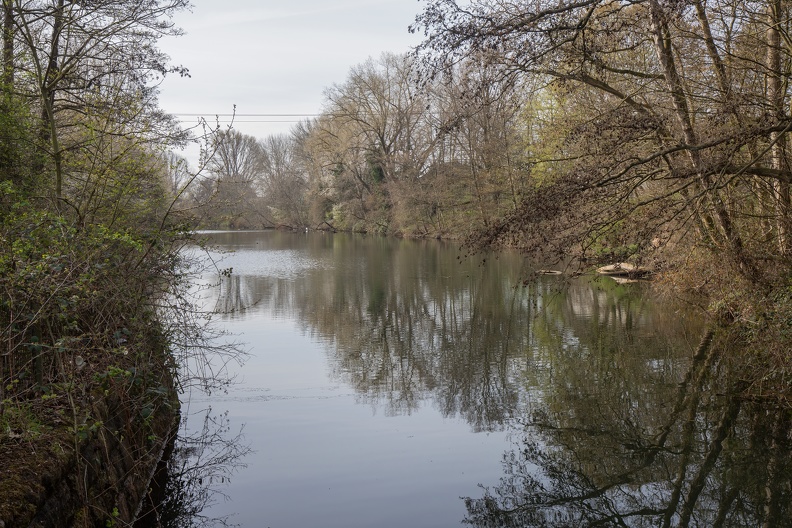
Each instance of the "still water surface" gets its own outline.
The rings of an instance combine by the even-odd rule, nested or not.
[[[652,299],[642,284],[619,285],[607,278],[582,278],[567,282],[550,275],[529,278],[517,255],[465,258],[454,244],[320,233],[230,232],[209,234],[218,267],[200,278],[205,304],[250,353],[243,366],[228,365],[237,383],[209,395],[194,391],[184,396],[186,423],[173,460],[182,481],[171,488],[172,502],[193,515],[178,525],[227,522],[247,527],[451,527],[466,522],[477,526],[681,526],[735,526],[788,526],[790,494],[789,415],[728,396],[729,368],[710,356],[692,359],[705,330],[695,315]]]

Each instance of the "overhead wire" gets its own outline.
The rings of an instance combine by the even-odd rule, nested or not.
[[[225,122],[232,120],[238,123],[296,123],[308,118],[318,118],[321,114],[315,113],[174,113],[170,115],[179,118],[188,118],[193,117],[207,119],[216,119],[220,121]],[[267,119],[247,119],[249,118],[269,118]],[[283,118],[294,118],[292,119],[281,119]]]

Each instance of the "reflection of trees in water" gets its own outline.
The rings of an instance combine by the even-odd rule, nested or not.
[[[466,498],[469,524],[482,527],[501,526],[720,526],[773,527],[792,526],[790,479],[792,475],[790,420],[789,411],[739,398],[740,381],[731,373],[740,371],[717,357],[713,346],[711,354],[697,354],[683,382],[676,387],[659,387],[650,394],[626,403],[618,390],[580,388],[581,395],[575,396],[574,384],[557,380],[558,393],[538,399],[517,448],[503,457],[505,475],[498,486],[487,490],[481,499]],[[602,376],[603,365],[595,363],[590,366],[591,376]]]
[[[214,312],[226,316],[233,314],[242,312],[254,306],[256,302],[253,291],[246,284],[248,277],[237,275],[231,273],[221,277],[217,286],[214,290],[215,294],[215,303]]]
[[[458,259],[458,252],[444,244],[369,238],[336,237],[322,240],[322,246],[307,249],[317,261],[332,254],[333,267],[311,270],[296,280],[281,280],[272,277],[234,276],[220,294],[224,308],[234,309],[255,304],[257,310],[288,314],[301,322],[307,330],[330,344],[333,373],[355,388],[361,400],[384,406],[386,414],[411,413],[422,401],[431,399],[444,416],[463,416],[475,430],[492,430],[500,427],[513,416],[524,389],[557,377],[559,373],[542,367],[570,354],[568,367],[583,367],[563,375],[581,377],[569,382],[584,383],[587,375],[585,365],[589,361],[630,364],[619,382],[625,399],[631,398],[630,392],[649,383],[677,383],[681,375],[677,373],[680,328],[678,320],[664,320],[651,303],[643,300],[634,285],[577,281],[563,287],[555,277],[539,277],[526,287],[514,288],[521,276],[520,259],[505,254],[482,265],[476,259]]]
[[[229,519],[208,517],[202,512],[218,500],[227,498],[223,491],[233,474],[240,468],[245,467],[244,459],[251,451],[250,447],[244,444],[242,433],[232,434],[226,413],[213,417],[210,409],[204,412],[201,430],[180,433],[164,466],[153,481],[152,494],[144,514],[136,524],[136,528],[165,528],[229,526]],[[189,417],[191,425],[198,421],[200,412]]]
[[[354,387],[362,400],[385,405],[388,413],[409,413],[428,399],[446,416],[462,416],[478,431],[514,425],[520,440],[504,458],[505,477],[480,498],[467,498],[468,523],[477,526],[791,526],[790,414],[733,394],[740,388],[737,359],[714,354],[724,346],[705,348],[691,360],[703,327],[666,306],[656,305],[634,285],[617,285],[608,279],[560,284],[555,277],[540,277],[515,290],[520,269],[506,256],[480,267],[472,261],[457,262],[456,253],[438,244],[338,237],[321,241],[320,256],[332,255],[334,266],[310,271],[293,281],[262,277],[242,277],[228,292],[230,306],[248,306],[288,315],[301,322],[306,330],[328,343],[335,374]]]
[[[565,423],[593,427],[615,407],[623,410],[630,421],[650,426],[647,420],[660,419],[661,415],[652,413],[668,402],[668,392],[683,380],[689,360],[686,352],[695,347],[692,336],[701,333],[701,323],[694,319],[686,322],[684,313],[651,302],[648,298],[637,295],[631,287],[617,285],[608,279],[580,284],[555,295],[550,291],[540,292],[539,298],[546,301],[534,319],[531,330],[535,338],[529,364],[524,372],[525,383],[533,389],[528,406],[529,412],[541,409],[568,419]]]
[[[462,415],[477,431],[497,428],[513,417],[525,387],[540,387],[560,374],[554,369],[542,369],[541,365],[553,365],[560,356],[579,354],[574,383],[588,383],[587,362],[602,361],[614,368],[620,362],[622,390],[628,394],[651,383],[675,383],[680,379],[675,376],[680,332],[670,321],[661,322],[648,303],[638,303],[635,289],[602,286],[598,289],[580,281],[563,288],[553,278],[540,278],[523,289],[512,288],[518,272],[505,262],[496,262],[471,273],[441,279],[428,275],[425,281],[408,287],[394,285],[374,317],[365,311],[346,310],[343,320],[356,322],[329,331],[345,335],[336,342],[338,373],[372,401],[396,401],[397,397],[416,405],[415,395],[429,394],[445,416]],[[579,300],[587,295],[591,297],[584,306]],[[404,406],[394,408],[394,412],[404,412]],[[399,284],[396,279],[385,284]]]

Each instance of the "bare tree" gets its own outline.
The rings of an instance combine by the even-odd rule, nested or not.
[[[213,140],[213,155],[207,162],[208,177],[202,188],[212,190],[205,198],[205,203],[210,206],[206,213],[208,222],[214,226],[222,226],[236,228],[247,228],[262,224],[264,212],[259,199],[262,188],[262,176],[265,164],[265,156],[261,143],[254,137],[232,129],[219,132]]]
[[[293,227],[309,227],[309,218],[307,204],[307,175],[303,172],[296,155],[296,143],[294,138],[286,135],[272,135],[263,140],[264,161],[262,175],[262,184],[265,201],[276,223]]]
[[[352,69],[344,84],[334,86],[326,92],[327,105],[318,125],[323,131],[325,149],[334,153],[335,165],[332,169],[338,178],[339,192],[347,197],[356,196],[356,201],[341,197],[341,201],[349,204],[347,211],[368,229],[384,231],[399,230],[398,224],[405,222],[403,218],[394,224],[394,214],[409,215],[406,211],[398,212],[406,200],[403,193],[415,186],[429,164],[433,149],[439,136],[439,129],[435,126],[432,107],[425,91],[419,89],[412,76],[413,66],[411,57],[386,54],[376,61],[371,59]],[[396,207],[394,213],[387,210],[392,206]]]

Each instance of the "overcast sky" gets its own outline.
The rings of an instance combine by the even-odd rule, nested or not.
[[[234,127],[241,132],[259,137],[275,133],[288,132],[293,123],[264,121],[288,121],[296,119],[288,117],[249,117],[245,114],[317,114],[321,109],[324,89],[335,83],[343,83],[351,67],[362,63],[369,57],[377,58],[384,52],[404,53],[419,42],[420,36],[409,34],[407,29],[424,4],[418,0],[193,0],[193,11],[180,13],[175,21],[187,33],[182,37],[161,39],[160,47],[171,56],[172,63],[187,66],[192,77],[183,79],[171,74],[161,86],[160,105],[165,111],[175,114],[201,114],[213,120],[215,114],[230,114],[235,104],[238,115]],[[196,122],[198,117],[182,116],[185,126]]]

